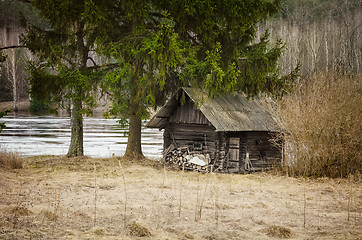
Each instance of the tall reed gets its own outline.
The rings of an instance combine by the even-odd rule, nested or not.
[[[23,168],[24,162],[20,155],[12,152],[10,152],[0,148],[0,167],[7,169],[19,169]]]

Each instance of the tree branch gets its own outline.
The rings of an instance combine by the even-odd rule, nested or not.
[[[27,48],[27,46],[23,45],[15,45],[13,46],[8,46],[0,48],[0,51],[8,49],[21,48]]]
[[[113,63],[113,64],[97,65],[89,67],[86,68],[91,69],[107,68],[112,69],[119,67],[120,67],[118,63]]]
[[[88,59],[91,60],[94,65],[94,66],[98,66],[97,65],[93,58],[92,58],[88,56]]]

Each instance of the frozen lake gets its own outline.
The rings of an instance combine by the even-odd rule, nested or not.
[[[9,151],[17,152],[24,156],[41,155],[66,155],[69,148],[71,131],[70,130],[70,117],[42,116],[20,115],[10,115],[0,118],[0,122],[4,122],[7,126],[0,134],[0,147]],[[89,118],[85,118],[84,123],[84,155],[94,157],[111,157],[112,155],[121,156],[125,153],[127,142],[128,129],[121,128],[115,119]],[[151,129],[142,127],[142,149],[145,156],[151,158],[160,158],[162,154],[162,145],[163,140],[162,133],[156,129]]]

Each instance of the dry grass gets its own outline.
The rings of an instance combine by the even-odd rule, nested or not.
[[[127,225],[128,231],[129,231],[129,235],[136,237],[148,237],[152,235],[148,228],[146,227],[142,224],[138,222],[134,221],[133,221]]]
[[[54,221],[58,219],[58,217],[54,212],[47,210],[41,210],[41,211],[38,215],[39,218],[43,220],[42,221],[46,220],[49,221]]]
[[[284,166],[288,174],[303,176],[311,176],[346,177],[357,172],[361,173],[362,143],[362,129],[361,124],[362,102],[362,75],[352,77],[329,73],[325,74],[319,73],[305,80],[303,84],[298,85],[294,91],[277,103],[276,115],[285,130],[284,138],[285,144]]]
[[[0,168],[11,169],[19,169],[23,168],[23,161],[18,154],[10,152],[5,151],[0,149]]]
[[[30,103],[28,99],[19,99],[17,105],[19,113],[20,112],[28,112],[28,109],[30,105]],[[12,109],[13,107],[13,101],[10,101],[6,102],[0,102],[0,111],[5,111],[7,109]]]
[[[283,239],[287,238],[291,238],[292,236],[292,231],[288,228],[278,226],[274,225],[267,227],[267,235],[270,237],[283,238]]]
[[[358,239],[362,234],[361,221],[362,192],[360,179],[305,179],[291,178],[264,173],[248,175],[205,174],[167,170],[147,159],[137,160],[115,158],[105,159],[53,157],[34,157],[25,159],[26,163],[23,169],[11,171],[0,168],[0,239],[159,239],[163,240],[170,239],[180,240],[191,239],[201,240],[214,239],[220,240],[233,239],[276,239],[280,238],[299,239]],[[97,224],[94,228],[94,203],[96,199]],[[180,206],[180,189],[182,189],[182,203]]]

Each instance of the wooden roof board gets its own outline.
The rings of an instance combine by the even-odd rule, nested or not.
[[[178,102],[175,97],[173,97],[157,112],[157,117],[159,118],[163,118],[171,116],[172,113],[175,108],[176,107],[178,106]]]
[[[149,120],[149,122],[145,125],[148,127],[157,128],[162,129],[164,125],[167,121],[167,118],[162,118],[154,117]]]
[[[209,98],[206,92],[199,89],[183,88],[182,90],[186,93],[195,104],[200,106],[200,110],[215,128],[218,131],[278,131],[279,129],[276,121],[272,117],[261,105],[258,100],[254,99],[252,100],[248,100],[245,95],[240,93],[232,94],[226,94],[213,98]],[[164,118],[170,116],[174,108],[179,104],[179,100],[174,96],[169,102],[154,115],[147,125],[149,127],[153,127],[162,128],[164,123],[166,122]],[[162,119],[164,121],[158,120],[155,119]]]

